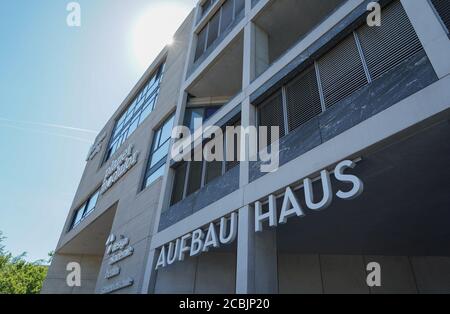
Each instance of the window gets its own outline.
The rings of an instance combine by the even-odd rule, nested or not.
[[[174,120],[173,114],[155,133],[153,139],[151,151],[147,168],[146,173],[144,179],[144,188],[147,187],[157,179],[163,175],[168,152],[169,150],[171,136]]]
[[[186,197],[196,192],[219,177],[239,164],[238,157],[239,152],[237,148],[238,148],[239,139],[237,135],[235,135],[235,155],[233,159],[225,157],[226,161],[213,161],[209,162],[203,161],[196,161],[184,162],[178,165],[175,169],[175,174],[172,192],[171,205],[178,203]],[[227,124],[230,126],[240,126],[240,120],[232,119],[237,122]],[[224,140],[224,153],[226,153],[226,144]]]
[[[153,110],[159,94],[159,89],[164,69],[164,64],[161,64],[154,74],[140,91],[126,111],[119,118],[116,123],[105,158],[105,162],[116,152],[125,141],[138,127]]]
[[[420,41],[409,19],[400,2],[398,1],[389,6],[383,11],[382,27],[370,27],[366,25],[360,28],[357,32],[358,37],[360,40],[365,59],[371,76],[373,80],[378,78],[417,52],[423,50]]]
[[[323,90],[325,106],[328,108],[347,97],[360,88],[368,84],[368,82],[361,58],[353,34],[346,38],[330,51],[317,61]]]
[[[381,27],[369,27],[365,24],[343,40],[317,60],[312,60],[312,65],[282,87],[266,100],[258,105],[258,126],[280,126],[280,137],[296,129],[355,92],[393,69],[423,49],[419,40],[400,2],[396,1],[383,9],[383,22]],[[269,128],[269,142],[271,143]]]
[[[207,0],[202,4],[201,5],[201,10],[200,19],[206,14],[211,7],[217,0]]]
[[[297,128],[310,120],[322,112],[322,110],[315,69],[311,67],[289,83],[286,87],[286,93],[288,116],[289,117],[288,122],[289,131],[295,130]]]
[[[266,126],[268,135],[267,142],[269,145],[272,143],[271,132],[271,126],[280,126],[279,134],[282,138],[285,134],[284,112],[283,109],[283,100],[281,90],[273,95],[268,99],[261,104],[258,111],[259,122],[259,126]]]
[[[220,11],[218,11],[212,18],[210,22],[209,21],[208,37],[207,42],[207,46],[211,46],[212,44],[217,38],[219,34],[220,17]]]
[[[223,32],[228,29],[228,28],[231,24],[233,20],[233,1],[226,1],[223,6],[222,9],[221,23],[220,28],[222,32]]]
[[[197,44],[195,58],[194,62],[198,60],[205,52],[209,47],[213,46],[214,42],[223,34],[227,31],[234,21],[242,19],[245,7],[245,0],[226,0],[212,18],[208,22],[202,30],[197,34]],[[208,0],[202,7],[202,13],[206,12],[205,7],[209,9],[210,5]],[[216,1],[210,1],[213,3]]]
[[[74,228],[90,214],[93,212],[96,207],[97,202],[100,194],[100,190],[97,190],[94,194],[90,196],[88,200],[78,209],[75,212],[74,216],[70,229],[71,230]]]
[[[185,112],[184,126],[188,126],[192,133],[195,129],[195,123],[204,122],[217,112],[221,107],[222,106],[210,106],[206,107],[197,107],[187,108]],[[200,120],[201,121],[196,121],[196,120]]]

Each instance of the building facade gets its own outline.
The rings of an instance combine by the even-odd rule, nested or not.
[[[450,292],[450,2],[445,0],[375,0],[381,8],[381,26],[368,26],[368,14],[378,12],[374,2],[362,0],[201,0],[174,35],[174,43],[162,51],[99,134],[87,157],[87,164],[64,227],[42,293],[411,293]],[[195,119],[202,119],[204,127],[251,126],[279,126],[280,140],[269,144],[269,150],[278,146],[279,169],[272,172],[263,172],[264,158],[251,158],[252,150],[245,134],[233,135],[244,159],[227,156],[224,161],[175,161],[170,156],[172,126],[183,125],[195,131]],[[204,139],[190,143],[192,152],[201,151],[212,138],[204,133]],[[81,285],[67,283],[67,276],[80,265]],[[381,283],[371,276],[381,266]]]

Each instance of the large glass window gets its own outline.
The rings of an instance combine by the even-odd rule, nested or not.
[[[164,174],[164,168],[167,156],[169,150],[170,142],[174,119],[174,116],[172,116],[155,132],[152,144],[151,152],[144,180],[144,188],[149,186],[153,182]]]
[[[90,196],[86,202],[76,210],[70,227],[70,230],[77,226],[82,221],[90,214],[93,212],[96,207],[98,199],[100,194],[100,190],[97,190],[94,194]]]
[[[117,121],[110,142],[105,158],[105,161],[109,159],[119,148],[125,141],[138,127],[153,110],[159,94],[159,89],[164,69],[164,64],[161,64],[154,74],[147,83],[141,90],[128,108]]]

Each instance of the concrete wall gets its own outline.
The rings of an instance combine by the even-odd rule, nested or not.
[[[166,294],[171,294],[175,293],[184,294],[230,294],[235,292],[236,268],[236,254],[233,252],[210,252],[195,258],[189,258],[183,262],[179,262],[165,268],[158,270],[155,287],[155,293]]]
[[[88,161],[56,250],[57,254],[50,267],[49,275],[43,290],[44,293],[54,293],[58,292],[75,293],[77,289],[70,289],[66,287],[65,280],[67,273],[65,269],[68,261],[77,261],[84,258],[77,255],[61,258],[58,252],[62,250],[68,254],[72,253],[66,248],[71,247],[81,232],[86,232],[86,227],[95,224],[103,213],[112,207],[116,208],[115,214],[111,229],[111,233],[129,238],[130,244],[134,249],[133,255],[118,263],[121,268],[121,274],[116,278],[109,280],[103,279],[109,257],[104,256],[105,248],[103,242],[96,258],[97,263],[95,268],[89,268],[89,278],[82,278],[82,285],[90,288],[83,288],[82,292],[98,292],[105,286],[128,277],[134,278],[134,285],[119,292],[124,293],[135,293],[140,291],[146,260],[161,189],[161,178],[142,191],[143,178],[148,160],[154,132],[158,129],[162,122],[172,114],[175,110],[181,87],[185,62],[189,44],[189,37],[192,26],[193,13],[191,13],[174,36],[174,44],[164,49],[128,96],[102,131],[107,133],[100,152],[92,160]],[[113,130],[116,120],[132,100],[140,88],[152,74],[153,70],[164,60],[166,65],[159,96],[155,109],[109,160],[102,165],[102,161],[108,145],[109,138]],[[96,209],[74,229],[68,232],[73,214],[79,207],[102,183],[106,169],[130,144],[134,145],[134,151],[139,151],[138,163],[98,199]],[[92,240],[96,239],[95,228],[91,228]]]
[[[46,294],[87,294],[94,293],[98,274],[103,256],[79,255],[63,255],[55,254],[52,261],[52,265],[49,269],[47,276],[42,288],[41,293]],[[80,263],[81,269],[81,287],[69,287],[66,282],[66,278],[69,273],[66,269],[67,265],[72,262]]]
[[[334,255],[305,255],[290,253],[283,253],[278,255],[279,293],[302,293],[311,294],[319,293],[332,294],[336,293],[369,294],[388,294],[443,293],[450,293],[450,257],[421,257],[387,256]],[[369,287],[366,283],[367,276],[366,265],[371,262],[378,262],[381,267],[381,287]]]
[[[154,231],[154,223],[159,221],[158,213],[163,206],[160,201],[170,188],[170,180],[160,180],[141,192],[141,186],[154,131],[176,108],[180,114],[184,105],[183,94],[238,34],[244,33],[243,91],[231,101],[242,104],[242,122],[244,126],[254,124],[254,109],[250,100],[276,80],[278,74],[299,62],[297,57],[320,44],[319,39],[326,41],[343,30],[337,26],[342,19],[350,20],[360,15],[367,0],[349,0],[340,8],[272,65],[265,69],[266,50],[259,50],[266,39],[254,41],[259,34],[254,31],[252,19],[271,1],[261,0],[253,9],[247,0],[245,17],[185,80],[187,53],[193,50],[189,39],[192,34],[192,13],[177,33],[174,45],[163,50],[103,129],[108,134],[103,143],[102,150],[93,160],[87,163],[57,248],[57,252],[42,293],[63,292],[67,293],[100,291],[102,287],[129,276],[135,280],[134,285],[117,293],[153,292],[158,293],[233,293],[236,288],[236,269],[246,269],[238,277],[237,281],[249,283],[240,292],[363,293],[392,292],[449,292],[449,259],[436,257],[380,257],[328,255],[302,255],[277,253],[274,234],[263,239],[252,238],[252,218],[239,225],[239,236],[246,234],[247,238],[239,237],[239,256],[234,252],[212,252],[176,264],[157,272],[153,291],[148,291],[150,275],[144,278],[144,272],[150,273],[154,255],[148,256],[162,245],[268,195],[340,160],[378,144],[449,109],[449,93],[448,60],[444,58],[450,50],[434,20],[436,35],[428,33],[419,13],[429,4],[409,5],[403,1],[422,42],[432,67],[438,75],[438,81],[394,104],[390,107],[307,152],[290,158],[278,172],[269,174],[250,182],[248,164],[241,164],[240,189],[214,202],[161,232]],[[133,134],[116,154],[117,157],[131,142],[140,153],[138,163],[118,182],[99,199],[97,209],[75,229],[66,233],[73,213],[101,183],[109,162],[101,164],[115,120],[127,106],[141,86],[162,60],[166,60],[166,68],[156,109]],[[112,281],[104,279],[108,259],[103,257],[103,251],[96,256],[62,255],[57,253],[113,205],[117,210],[110,232],[129,238],[135,254],[117,264],[121,267],[121,275]],[[383,288],[369,289],[365,283],[365,263],[372,258],[380,259],[386,274]],[[68,288],[65,284],[66,266],[69,261],[85,262],[88,271],[85,276],[86,285],[79,289]],[[230,111],[222,110],[209,121],[216,121],[227,115]],[[427,19],[432,19],[430,8],[426,7]],[[256,72],[264,72],[253,81]]]

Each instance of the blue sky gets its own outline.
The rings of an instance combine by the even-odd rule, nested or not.
[[[16,255],[26,251],[30,260],[46,258],[48,253],[55,248],[84,167],[86,154],[95,136],[123,100],[156,55],[164,46],[183,18],[195,4],[196,0],[77,0],[81,7],[81,28],[69,28],[66,23],[66,5],[72,1],[56,0],[11,0],[2,2],[0,15],[0,229],[7,238],[6,243],[7,249]],[[178,14],[163,14],[175,7]],[[156,22],[160,27],[153,27]]]

